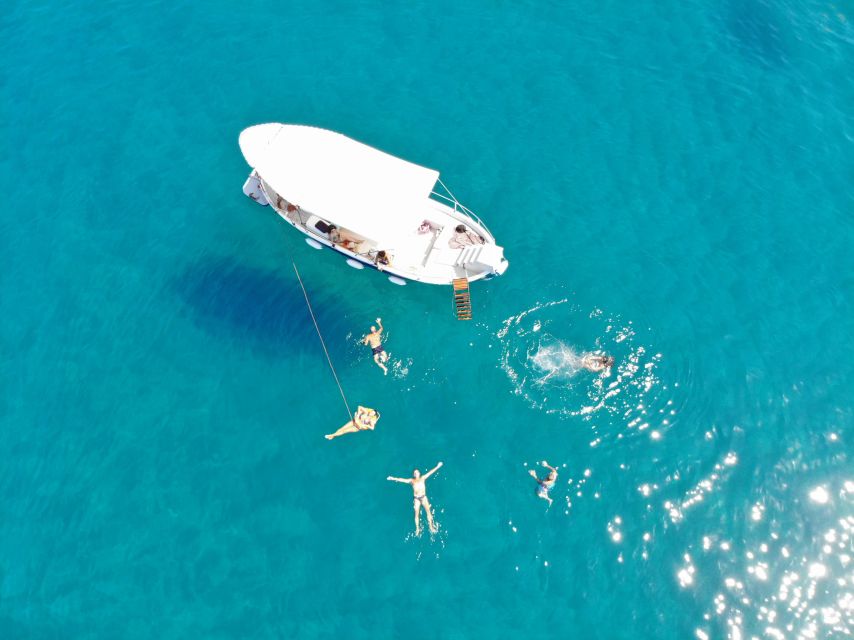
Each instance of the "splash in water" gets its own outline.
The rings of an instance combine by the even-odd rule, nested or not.
[[[650,426],[646,416],[658,380],[655,370],[662,354],[650,354],[646,347],[636,343],[636,331],[632,322],[624,323],[619,318],[607,317],[599,308],[586,312],[564,299],[539,304],[505,320],[497,335],[501,349],[501,365],[511,382],[515,394],[524,398],[533,408],[564,417],[577,416],[588,417],[601,410],[624,417],[627,428],[643,431]],[[585,357],[605,353],[615,356],[615,364],[598,372],[585,370]]]
[[[550,336],[543,336],[543,338],[529,354],[529,360],[535,369],[543,373],[542,377],[535,379],[535,383],[542,385],[549,382],[558,383],[568,383],[583,367],[583,356],[578,354],[572,347]]]

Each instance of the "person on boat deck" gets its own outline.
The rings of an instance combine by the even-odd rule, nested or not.
[[[465,225],[460,224],[455,227],[454,234],[449,241],[449,246],[454,249],[472,245],[485,244],[485,238],[467,229]]]
[[[375,262],[379,270],[382,271],[384,266],[391,266],[391,259],[385,250],[381,250],[376,254]]]
[[[352,420],[333,433],[324,436],[327,440],[331,440],[337,437],[350,433],[354,433],[363,430],[374,430],[376,423],[380,416],[379,412],[359,405],[358,408]]]
[[[355,251],[360,241],[345,230],[341,230],[334,224],[328,228],[328,236],[331,242],[351,251]]]
[[[280,195],[277,195],[277,201],[276,205],[278,209],[284,209],[287,213],[292,214],[298,212],[301,208],[297,205],[292,204],[283,199]]]
[[[426,516],[430,533],[435,533],[439,530],[434,521],[431,505],[426,495],[426,490],[425,481],[439,469],[443,466],[443,462],[439,462],[435,467],[422,476],[418,469],[414,470],[412,478],[400,478],[388,476],[386,480],[396,482],[409,484],[412,486],[414,499],[413,502],[415,526],[415,535],[421,535],[420,511],[423,506]]]
[[[583,356],[581,361],[582,367],[592,372],[601,372],[613,366],[615,359],[611,356],[588,353]]]
[[[363,345],[369,345],[372,350],[374,362],[384,371],[384,375],[387,375],[388,370],[384,363],[388,361],[388,355],[385,351],[381,343],[381,336],[384,330],[382,325],[381,318],[378,317],[376,320],[379,327],[371,326],[370,333],[364,336],[363,341]]]
[[[547,500],[550,507],[553,501],[549,494],[549,492],[555,485],[558,475],[557,469],[551,466],[546,461],[542,461],[542,466],[549,469],[549,475],[544,479],[539,479],[533,469],[529,470],[529,474],[534,478],[538,485],[536,491],[536,495],[540,498]]]

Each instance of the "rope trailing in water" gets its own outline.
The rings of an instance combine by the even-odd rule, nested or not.
[[[295,262],[292,262],[294,269],[306,301],[307,305],[309,311],[321,343],[329,365],[337,385],[346,409],[347,410],[348,420],[352,420],[354,415],[350,408],[333,364],[317,322],[305,287],[302,281]]]

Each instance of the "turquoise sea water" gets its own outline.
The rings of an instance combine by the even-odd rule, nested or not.
[[[822,638],[854,633],[854,408],[851,257],[854,197],[854,13],[850,3],[818,0],[696,0],[687,2],[409,3],[403,8],[361,3],[13,2],[0,20],[0,185],[3,201],[0,235],[0,635],[4,638],[501,638],[520,633],[557,638]],[[270,120],[328,127],[440,172],[457,196],[485,219],[512,261],[505,277],[473,286],[474,322],[455,321],[448,288],[396,287],[374,272],[355,272],[329,251],[314,252],[284,223],[240,194],[247,171],[236,144],[241,128]],[[324,441],[346,418],[290,266],[298,263],[350,402],[376,406],[383,414],[375,432]],[[442,529],[435,538],[413,538],[410,490],[384,478],[446,463],[427,486]],[[394,370],[384,379],[357,340],[379,314],[384,318]],[[607,379],[572,371],[572,355],[598,348],[614,353],[618,366]],[[553,506],[547,511],[526,471],[544,458],[561,468]]]

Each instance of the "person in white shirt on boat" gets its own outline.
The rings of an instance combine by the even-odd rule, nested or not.
[[[460,224],[455,227],[454,234],[449,241],[449,246],[454,249],[458,248],[462,248],[465,246],[485,244],[485,238],[467,229],[465,225]]]
[[[374,361],[384,372],[387,376],[388,370],[384,363],[388,361],[388,354],[384,349],[381,343],[381,336],[384,330],[382,325],[381,318],[377,317],[378,330],[375,326],[371,326],[370,333],[363,337],[363,344],[371,347]]]
[[[420,511],[423,506],[426,516],[430,533],[435,533],[439,530],[434,521],[431,505],[426,495],[426,490],[425,481],[439,469],[443,466],[443,462],[439,462],[435,467],[422,476],[418,469],[414,470],[412,478],[400,478],[388,476],[386,480],[409,484],[412,486],[414,499],[413,503],[416,535],[421,535]]]

